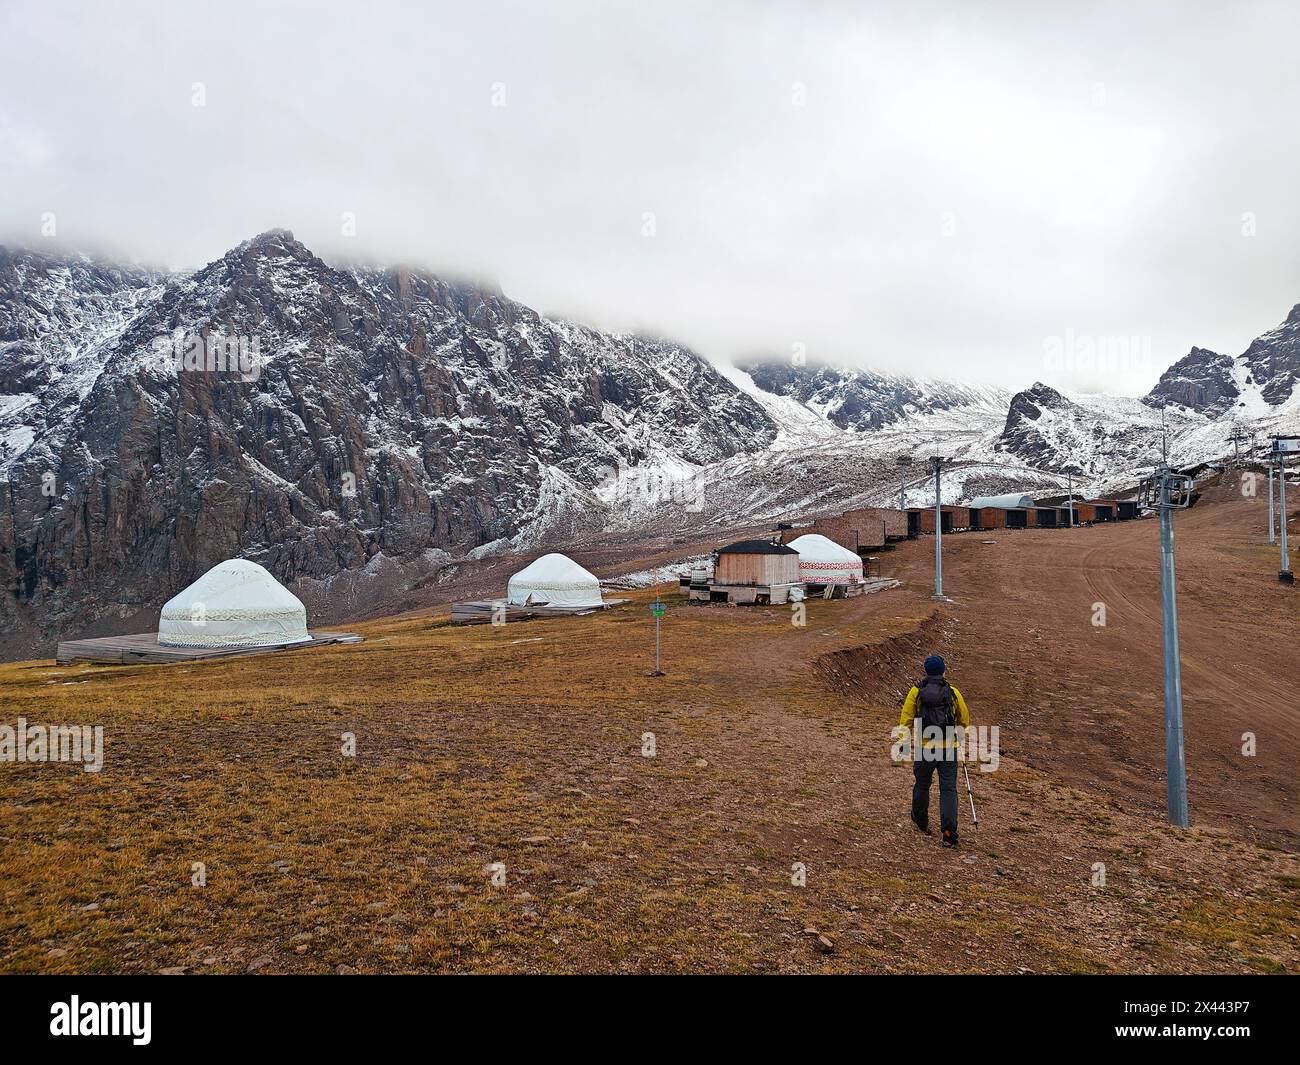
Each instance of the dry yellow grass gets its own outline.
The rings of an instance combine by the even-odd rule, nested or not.
[[[25,972],[420,971],[1091,971],[1296,969],[1295,910],[1295,857],[1201,830],[1180,837],[1013,763],[977,780],[984,825],[957,855],[914,833],[905,821],[909,774],[888,764],[888,732],[895,706],[837,695],[814,666],[828,651],[907,640],[933,609],[925,598],[902,590],[858,601],[809,603],[807,627],[793,628],[787,609],[674,606],[664,624],[666,678],[651,678],[653,629],[644,594],[601,616],[462,628],[417,615],[360,625],[366,643],[191,665],[59,668],[47,662],[0,665],[0,720],[104,724],[106,763],[98,776],[68,765],[0,765],[0,969]],[[1092,862],[1107,862],[1109,887],[1090,887]],[[206,887],[191,886],[193,862],[206,865]],[[807,865],[807,886],[790,883],[794,862]],[[356,734],[356,758],[341,754],[343,733]],[[643,733],[655,733],[656,757],[641,755]],[[505,886],[493,886],[492,863],[504,863]]]

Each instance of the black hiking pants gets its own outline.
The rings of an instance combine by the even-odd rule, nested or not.
[[[935,751],[923,751],[929,758],[921,758],[914,763],[914,781],[911,816],[914,822],[922,828],[928,827],[930,787],[933,774],[937,769],[939,777],[939,801],[941,829],[945,839],[956,841],[958,808],[957,781],[958,764],[956,750],[949,749],[943,752]]]

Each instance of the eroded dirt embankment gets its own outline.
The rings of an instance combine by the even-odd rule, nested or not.
[[[921,664],[929,654],[942,654],[955,674],[961,670],[962,654],[953,647],[954,626],[951,617],[935,614],[921,622],[914,631],[886,638],[874,643],[825,653],[814,659],[810,666],[814,677],[827,688],[850,699],[875,703],[890,703],[921,675]]]

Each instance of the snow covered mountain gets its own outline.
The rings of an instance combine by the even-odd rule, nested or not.
[[[877,430],[916,415],[974,407],[1005,409],[1008,393],[996,388],[982,388],[942,381],[924,381],[905,376],[882,374],[868,370],[809,364],[796,365],[788,361],[754,359],[738,362],[735,368],[747,374],[757,387],[770,394],[794,400],[841,429],[861,431]]]
[[[602,507],[594,492],[623,469],[647,465],[696,467],[768,447],[778,431],[762,408],[698,355],[669,341],[606,333],[541,316],[493,291],[450,283],[412,269],[332,268],[282,230],[246,242],[199,271],[175,276],[26,252],[0,254],[0,629],[26,621],[51,631],[103,615],[148,609],[223,558],[239,555],[262,563],[288,583],[399,564],[398,584],[418,580],[447,557],[503,538],[557,530]]]
[[[1240,425],[1259,433],[1300,430],[1300,308],[1234,360],[1195,348],[1143,400],[1064,394],[1039,382],[1021,393],[855,370],[754,361],[721,367],[667,340],[603,332],[541,315],[487,287],[453,283],[416,269],[327,265],[285,231],[268,231],[195,272],[172,274],[126,265],[0,249],[0,632],[33,636],[149,626],[157,605],[218,561],[237,555],[264,564],[306,600],[318,622],[385,607],[459,558],[609,536],[730,527],[875,504],[929,504],[934,494],[924,458],[945,455],[944,501],[1004,490],[1057,492],[1070,476],[1081,491],[1103,493],[1129,485],[1155,462],[1166,427],[1175,462],[1197,463],[1233,452],[1228,436]]]
[[[1011,454],[1034,467],[1070,473],[1091,483],[1117,474],[1124,478],[1159,462],[1166,423],[1177,454],[1176,442],[1185,431],[1202,427],[1207,419],[1192,412],[1170,410],[1163,423],[1161,412],[1146,405],[1141,400],[1106,396],[1080,396],[1071,398],[1040,382],[1012,397],[1003,429],[993,446],[995,451]]]
[[[1236,361],[1231,357],[1194,346],[1189,353],[1163,373],[1158,383],[1144,399],[1149,405],[1157,407],[1171,405],[1215,417],[1223,414],[1233,408],[1241,392]]]
[[[1300,304],[1296,304],[1284,322],[1254,340],[1243,353],[1235,358],[1196,348],[1168,369],[1145,399],[1150,405],[1173,404],[1213,416],[1230,414],[1234,420],[1246,421],[1273,418],[1281,410],[1290,408],[1300,376]]]
[[[1099,486],[1130,482],[1146,474],[1158,459],[1167,430],[1171,462],[1186,467],[1234,454],[1233,434],[1253,437],[1257,452],[1265,448],[1270,434],[1300,432],[1300,305],[1296,305],[1282,324],[1255,339],[1241,355],[1233,357],[1196,347],[1167,370],[1153,389],[1139,401],[1120,397],[1088,395],[1067,396],[1039,382],[1013,397],[995,448],[1042,469],[1071,472]]]

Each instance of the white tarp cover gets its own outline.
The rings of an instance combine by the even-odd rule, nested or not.
[[[539,558],[509,579],[507,600],[510,605],[546,605],[562,608],[598,607],[603,605],[600,584],[596,577],[563,554],[551,553]]]
[[[218,564],[164,605],[160,616],[158,639],[162,645],[189,647],[257,646],[308,641],[306,611],[302,602],[279,583],[265,568],[247,560],[233,559]]]
[[[1021,509],[1033,507],[1035,503],[1028,494],[1012,493],[994,496],[977,497],[969,504],[971,508],[981,509],[986,508],[1009,509]]]
[[[843,584],[863,580],[863,562],[857,554],[820,534],[805,534],[791,541],[788,545],[799,553],[799,575],[801,582],[817,584]]]

